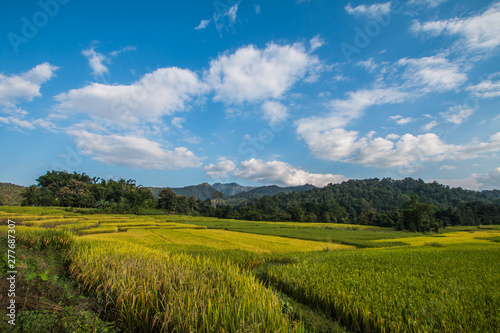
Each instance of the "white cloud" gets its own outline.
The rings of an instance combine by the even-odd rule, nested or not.
[[[210,68],[205,74],[206,81],[216,90],[214,99],[226,103],[259,102],[269,98],[279,98],[308,73],[314,69],[319,63],[318,58],[307,53],[301,44],[286,45],[282,46],[272,43],[267,45],[265,49],[258,49],[252,45],[238,49],[235,53],[222,55],[210,62]]]
[[[92,74],[96,77],[103,77],[103,75],[109,73],[109,70],[105,63],[110,63],[112,57],[114,57],[124,52],[132,51],[136,50],[136,46],[127,46],[119,50],[116,50],[109,53],[109,57],[95,50],[95,45],[93,45],[88,49],[82,50],[82,54],[86,57],[92,70]]]
[[[134,51],[138,48],[134,46],[127,46],[123,48],[122,49],[113,51],[109,53],[111,57],[114,57],[124,52]]]
[[[411,0],[407,2],[410,5],[427,5],[427,7],[432,8],[436,7],[441,4],[447,1],[448,0]]]
[[[319,48],[325,44],[324,40],[318,35],[314,37],[310,40],[310,51],[312,52]]]
[[[190,167],[197,167],[201,166],[200,159],[185,147],[179,147],[172,150],[165,149],[162,145],[158,143],[145,138],[132,135],[102,134],[94,133],[76,128],[68,130],[68,134],[75,138],[76,144],[83,154],[93,156],[92,159],[107,164],[124,166],[133,168],[152,169],[176,169]]]
[[[446,165],[442,165],[440,168],[440,170],[453,170],[457,168],[456,166]]]
[[[458,125],[462,124],[465,121],[473,114],[475,110],[464,106],[458,105],[459,106],[455,106],[449,107],[449,108],[447,112],[440,112],[441,117],[447,121]]]
[[[188,101],[205,90],[205,86],[200,81],[195,73],[188,70],[170,67],[156,70],[143,76],[140,80],[128,85],[112,85],[92,83],[84,87],[59,94],[55,98],[58,103],[55,107],[55,111],[66,113],[83,113],[97,118],[111,121],[122,126],[133,124],[143,121],[156,122],[163,116],[172,114],[177,111],[184,111]]]
[[[213,18],[215,24],[217,29],[220,32],[224,27],[228,31],[228,27],[232,27],[234,24],[236,20],[239,3],[236,3],[236,4],[230,7],[225,11],[224,12],[214,13]]]
[[[465,18],[454,18],[446,20],[430,21],[422,23],[416,20],[410,29],[416,33],[426,33],[432,36],[445,35],[459,36],[460,39],[457,45],[466,50],[474,50],[485,51],[495,49],[500,43],[500,3],[497,2],[489,7],[487,10],[479,14]]]
[[[201,20],[200,24],[196,27],[193,29],[198,30],[205,29],[210,23],[213,20],[211,19],[207,20]]]
[[[264,113],[264,119],[267,119],[272,126],[275,126],[280,124],[286,120],[288,116],[288,111],[287,107],[282,104],[278,102],[272,101],[267,101],[262,104],[262,109]]]
[[[452,188],[456,188],[460,187],[464,189],[475,190],[479,190],[480,185],[474,175],[472,175],[467,177],[459,179],[437,179],[427,180],[428,182],[435,181],[436,181],[441,184],[450,186]]]
[[[450,62],[443,56],[438,55],[436,56],[426,57],[415,59],[409,59],[405,58],[401,59],[397,62],[397,65],[406,67],[403,76],[409,85],[417,86],[418,85],[422,87],[421,91],[425,93],[434,92],[436,91],[441,92],[457,89],[467,80],[467,75],[461,72],[458,65]]]
[[[385,15],[389,14],[391,9],[391,1],[386,3],[382,3],[374,4],[369,6],[365,5],[360,5],[356,7],[351,7],[350,3],[343,8],[347,11],[346,12],[352,15],[358,16],[364,16],[370,18],[376,18]]]
[[[304,138],[314,156],[320,159],[353,163],[382,168],[401,166],[408,166],[415,162],[419,163],[431,160],[436,161],[470,159],[479,157],[486,153],[500,150],[500,132],[492,136],[488,142],[476,142],[466,145],[454,145],[444,143],[436,134],[430,133],[415,136],[411,134],[402,135],[397,142],[389,141],[396,137],[386,138],[378,137],[374,138],[370,135],[360,138],[357,131],[348,131],[342,128],[324,129],[326,130],[311,129],[299,133],[300,125],[297,132]]]
[[[234,4],[236,5],[231,6],[226,13],[226,14],[228,17],[231,25],[235,23],[237,15],[238,7],[239,4]]]
[[[500,189],[500,167],[497,167],[497,168],[483,175],[475,175],[477,180],[481,183],[481,189]]]
[[[465,89],[472,92],[476,97],[485,98],[494,98],[500,96],[500,80],[494,80],[488,79],[478,83],[480,84],[470,86]],[[490,77],[495,77],[500,75],[500,72],[494,74]]]
[[[258,5],[254,5],[254,9],[255,9],[257,15],[259,15],[261,11],[261,7]]]
[[[249,179],[264,183],[276,183],[289,186],[311,184],[315,186],[322,187],[330,183],[339,183],[347,179],[342,175],[326,174],[310,173],[302,169],[296,168],[285,162],[277,161],[271,161],[265,162],[261,160],[251,159],[246,161],[242,161],[239,166],[234,172],[234,176],[244,179]]]
[[[57,67],[45,62],[24,73],[7,76],[0,73],[0,105],[8,108],[12,108],[16,105],[22,102],[29,102],[33,100],[33,98],[41,96],[40,89],[42,85],[53,77],[58,67]]]
[[[410,117],[403,117],[400,115],[396,115],[394,116],[390,116],[389,118],[393,120],[399,125],[405,125],[415,120],[414,118]]]
[[[92,72],[97,78],[97,76],[101,76],[102,77],[103,75],[108,73],[109,71],[106,65],[104,65],[104,62],[109,62],[109,60],[106,56],[101,53],[95,51],[95,47],[93,46],[86,50],[83,50],[82,53],[87,59],[91,68],[92,68]]]
[[[15,116],[0,117],[0,123],[7,125],[21,131],[25,129],[28,130],[33,130],[37,128],[42,128],[54,132],[56,131],[56,127],[54,123],[44,119],[34,119],[28,120],[24,119],[24,116],[14,115]]]
[[[386,137],[386,139],[392,140],[396,140],[400,138],[400,135],[399,135],[392,133],[393,134],[388,134]]]
[[[366,109],[372,106],[376,105],[400,103],[412,97],[409,93],[402,92],[395,88],[377,88],[373,89],[361,89],[357,91],[347,93],[347,99],[335,99],[329,102],[329,106],[331,110],[330,114],[323,116],[315,116],[300,119],[295,123],[297,127],[297,133],[303,137],[309,145],[309,140],[314,141],[315,135],[319,132],[326,131],[344,126],[354,119],[361,117]]]
[[[210,165],[203,167],[206,172],[207,176],[208,176],[215,179],[224,179],[228,177],[230,173],[236,169],[235,163],[229,160],[223,159],[223,160],[219,162],[216,164],[208,164]]]
[[[183,129],[182,123],[186,120],[185,119],[180,117],[173,117],[171,121],[172,126],[178,129]]]
[[[373,58],[369,58],[368,60],[364,61],[360,61],[356,64],[366,69],[367,71],[371,73],[376,69],[377,69],[378,66],[379,65],[374,62]]]
[[[426,132],[428,132],[430,131],[439,124],[439,123],[434,120],[430,122],[421,127],[422,130]]]

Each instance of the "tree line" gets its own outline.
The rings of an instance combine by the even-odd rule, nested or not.
[[[402,180],[381,179],[352,180],[306,191],[283,193],[241,201],[237,204],[229,205],[231,199],[224,198],[220,192],[214,192],[210,199],[200,200],[193,196],[189,197],[178,195],[169,188],[161,190],[157,200],[149,189],[137,186],[135,180],[107,180],[77,173],[68,173],[64,171],[50,171],[36,179],[37,184],[27,188],[23,194],[23,205],[76,207],[83,208],[93,208],[100,212],[127,213],[157,213],[180,214],[251,220],[340,223],[370,225],[413,231],[436,231],[442,227],[460,225],[473,225],[500,224],[500,191],[471,191],[460,188],[452,188],[436,183],[426,183],[420,179],[406,178]]]

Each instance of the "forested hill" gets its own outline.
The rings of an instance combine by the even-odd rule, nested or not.
[[[216,183],[211,186],[213,187],[220,192],[227,196],[233,196],[243,192],[247,192],[256,188],[252,186],[243,186],[236,183],[226,183],[224,184],[220,183]]]
[[[418,194],[420,202],[430,204],[439,207],[455,207],[462,201],[498,201],[500,204],[500,190],[495,190],[481,191],[465,190],[459,187],[454,188],[434,182],[430,183],[426,183],[420,179],[407,178],[400,180],[393,180],[390,178],[383,178],[382,180],[376,179],[356,180],[351,180],[338,184],[330,185],[311,194],[315,195],[320,194],[330,194],[344,201],[353,201],[362,206],[366,200],[371,207],[385,211],[389,211],[401,205],[401,203],[407,201],[412,194]]]
[[[314,189],[315,187],[308,184],[300,186],[282,187],[274,185],[257,187],[242,186],[235,183],[229,183],[225,184],[217,183],[211,185],[207,183],[203,183],[203,184],[188,186],[180,188],[170,188],[174,193],[187,197],[194,196],[198,199],[203,201],[208,199],[212,199],[216,197],[224,197],[228,203],[233,205],[242,202],[246,199],[250,199],[265,196],[270,196],[279,193],[288,193],[294,191],[304,191]],[[155,198],[159,198],[159,193],[164,188],[152,187],[148,187],[155,197]]]
[[[285,193],[258,198],[237,205],[233,208],[241,218],[255,220],[313,221],[354,223],[387,226],[395,226],[396,221],[400,220],[399,211],[412,200],[412,196],[417,195],[420,204],[425,204],[428,210],[433,212],[432,216],[446,224],[459,224],[500,223],[500,190],[495,190],[478,192],[459,188],[452,188],[435,182],[426,184],[422,179],[415,180],[411,178],[400,180],[393,180],[389,178],[382,179],[352,180],[308,191]]]
[[[212,199],[215,197],[223,196],[220,192],[208,183],[202,183],[202,184],[183,187],[181,188],[170,188],[173,192],[180,196],[184,196],[187,198],[194,196],[198,199],[203,201],[208,199]],[[146,187],[154,194],[155,198],[159,198],[159,194],[163,188],[151,187]]]
[[[17,206],[21,204],[22,200],[21,193],[25,190],[24,186],[17,185],[9,183],[0,183],[0,205]]]
[[[279,193],[285,193],[306,191],[311,190],[317,188],[312,185],[306,184],[306,185],[286,187],[280,187],[276,185],[264,186],[258,187],[248,191],[237,194],[233,197],[236,199],[250,199],[265,196],[271,196],[275,195]]]

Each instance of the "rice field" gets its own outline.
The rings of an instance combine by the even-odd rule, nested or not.
[[[430,246],[368,250],[342,251],[309,258],[300,263],[284,266],[274,267],[269,270],[268,277],[275,285],[298,300],[322,310],[329,315],[340,319],[343,323],[356,331],[371,332],[498,332],[500,328],[500,247],[492,244],[485,243],[472,245],[456,244],[444,247]]]
[[[292,332],[315,331],[316,327],[291,309],[279,292],[311,309],[324,320],[338,321],[354,332],[500,332],[500,226],[454,227],[437,234],[406,233],[384,228],[336,224],[233,221],[202,217],[166,215],[155,216],[80,214],[58,208],[0,207],[0,219],[12,219],[19,223],[16,227],[17,241],[36,248],[55,248],[67,255],[71,277],[88,293],[97,298],[106,309],[107,319],[114,321],[127,332]],[[0,227],[0,235],[6,238],[6,227]]]

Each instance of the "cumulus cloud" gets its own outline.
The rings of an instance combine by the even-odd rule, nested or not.
[[[288,116],[288,111],[287,107],[282,104],[278,102],[272,101],[267,101],[262,104],[262,109],[264,113],[264,119],[267,119],[272,126],[275,126],[280,124],[286,120]]]
[[[436,56],[426,57],[415,59],[402,58],[396,64],[399,66],[405,67],[405,71],[403,77],[410,85],[421,86],[421,91],[427,93],[436,91],[441,92],[457,89],[467,81],[467,75],[461,72],[460,67],[456,64],[450,62],[443,56],[438,55]]]
[[[369,6],[365,5],[360,5],[353,8],[350,3],[344,7],[347,13],[360,17],[376,18],[381,16],[390,13],[391,7],[391,1],[386,3],[382,3],[374,4]]]
[[[112,85],[92,83],[84,87],[59,94],[55,98],[58,103],[54,109],[61,113],[83,113],[95,118],[109,120],[122,126],[126,126],[130,124],[135,124],[141,121],[157,121],[163,116],[172,114],[177,111],[182,111],[186,109],[186,103],[205,90],[204,84],[200,81],[195,73],[189,70],[170,67],[156,70],[143,76],[140,80],[128,85]]]
[[[224,179],[228,177],[230,173],[236,169],[234,162],[227,160],[223,159],[223,160],[215,164],[208,164],[210,165],[203,167],[206,172],[207,176],[211,177],[215,179]]]
[[[362,117],[367,109],[373,106],[405,102],[433,92],[442,92],[457,89],[467,80],[467,76],[462,73],[458,65],[450,62],[442,55],[413,59],[404,58],[396,62],[394,69],[401,68],[403,72],[395,77],[402,80],[401,84],[385,87],[380,84],[370,89],[362,89],[346,93],[345,99],[334,99],[329,102],[330,112],[324,115],[299,119],[295,122],[296,132],[306,143],[312,154],[321,159],[363,164],[367,166],[390,167],[408,165],[415,161],[423,161],[443,156],[442,152],[452,147],[442,142],[438,137],[431,133],[417,136],[406,134],[394,142],[388,137],[377,137],[373,138],[373,134],[360,137],[358,132],[346,129],[347,125],[355,119]],[[404,125],[416,119],[395,114],[390,118],[400,125]],[[421,154],[412,157],[412,150],[425,145],[434,147]],[[435,120],[422,127],[427,132],[438,124]],[[358,64],[371,69],[370,61]]]
[[[500,151],[500,132],[490,137],[489,142],[477,142],[466,145],[454,145],[443,142],[436,134],[430,133],[419,135],[406,134],[402,136],[395,142],[389,140],[394,138],[371,137],[372,135],[360,137],[358,131],[349,131],[343,128],[334,128],[327,130],[312,130],[300,133],[305,140],[312,153],[318,158],[328,160],[359,164],[381,168],[387,168],[401,166],[408,166],[412,164],[431,160],[436,161],[470,159],[479,157],[486,152]]]
[[[239,166],[234,172],[235,176],[242,179],[248,179],[264,183],[275,183],[289,186],[311,184],[315,186],[322,187],[330,183],[339,183],[347,179],[341,175],[328,174],[310,173],[300,168],[296,168],[285,162],[277,161],[271,161],[265,162],[261,160],[251,159],[246,161],[242,161]]]
[[[209,70],[205,74],[205,79],[215,91],[215,100],[227,103],[260,102],[270,98],[278,99],[282,97],[295,83],[304,78],[307,73],[315,69],[320,62],[317,57],[306,52],[302,44],[280,45],[270,43],[263,49],[259,49],[252,45],[240,48],[232,54],[221,55],[216,59],[211,61]]]
[[[415,33],[424,33],[433,36],[444,35],[457,36],[460,38],[457,45],[465,50],[472,50],[487,51],[496,48],[500,43],[500,3],[496,2],[483,12],[473,16],[462,18],[454,18],[446,20],[430,21],[422,23],[416,20],[410,29]]]
[[[28,71],[24,73],[7,76],[0,73],[0,105],[8,108],[12,108],[19,103],[32,101],[36,97],[41,96],[40,89],[42,84],[48,81],[55,76],[55,71],[59,68],[46,62],[36,66]]]
[[[195,154],[184,147],[179,147],[169,150],[158,143],[145,138],[132,135],[106,134],[94,133],[83,129],[75,128],[71,128],[67,133],[74,138],[77,146],[83,154],[92,156],[92,159],[107,164],[124,166],[133,168],[152,169],[176,169],[190,167],[197,167],[201,166],[200,159]]]
[[[461,105],[457,105],[459,106],[453,106],[449,108],[447,112],[441,112],[440,114],[442,118],[449,122],[459,125],[463,123],[465,121],[473,114],[475,110]]]

